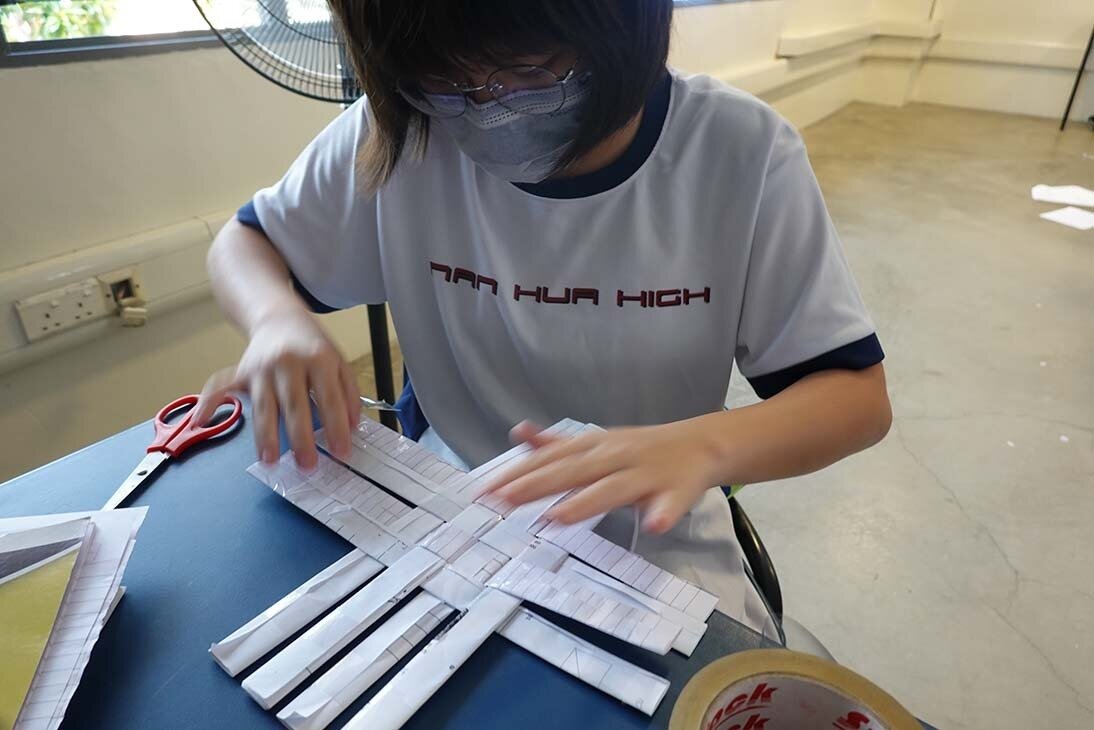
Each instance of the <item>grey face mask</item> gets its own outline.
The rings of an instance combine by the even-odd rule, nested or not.
[[[528,183],[540,182],[553,173],[577,134],[580,124],[580,114],[588,95],[588,76],[573,78],[567,85],[567,95],[562,107],[550,114],[520,114],[507,108],[496,100],[481,105],[468,98],[464,114],[454,118],[433,118],[430,123],[440,125],[451,135],[463,153],[489,173],[506,181]],[[530,90],[514,93],[523,97],[522,104],[533,103],[536,95],[555,95],[556,91]]]

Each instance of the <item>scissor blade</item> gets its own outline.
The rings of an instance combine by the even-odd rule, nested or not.
[[[392,405],[383,400],[378,400],[363,396],[358,396],[363,406],[371,410],[376,410],[392,412],[398,412],[400,409]]]
[[[110,510],[118,507],[150,477],[161,464],[169,458],[169,453],[156,451],[148,453],[112,496],[104,506],[103,510]]]

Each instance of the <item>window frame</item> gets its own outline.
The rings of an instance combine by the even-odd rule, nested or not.
[[[102,36],[10,43],[5,37],[2,26],[0,26],[0,68],[26,67],[156,54],[180,50],[221,46],[221,41],[211,29],[196,30],[154,34],[115,36]],[[702,5],[746,2],[755,0],[674,0],[676,7],[683,8]]]
[[[114,36],[99,36],[9,43],[0,25],[0,68],[25,67],[155,54],[186,49],[220,46],[221,42],[211,29],[194,30],[153,34]]]

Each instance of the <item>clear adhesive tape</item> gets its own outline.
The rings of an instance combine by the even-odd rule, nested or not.
[[[742,651],[715,661],[696,674],[684,688],[674,706],[668,730],[802,730],[814,728],[835,728],[839,730],[921,730],[922,726],[891,696],[865,678],[842,666],[813,656],[782,649]]]

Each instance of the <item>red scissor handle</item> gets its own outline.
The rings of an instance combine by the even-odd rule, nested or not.
[[[171,414],[184,408],[192,410],[199,400],[199,395],[185,395],[162,407],[154,419],[155,437],[146,452],[162,451],[176,457],[196,444],[221,434],[233,427],[242,417],[242,402],[235,396],[225,395],[217,406],[232,405],[234,410],[228,417],[212,425],[206,426],[194,426],[191,422],[191,413],[188,413],[175,423],[168,423],[167,419]]]

